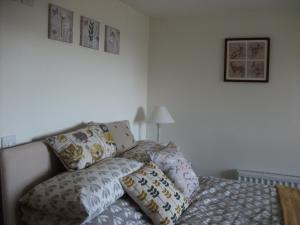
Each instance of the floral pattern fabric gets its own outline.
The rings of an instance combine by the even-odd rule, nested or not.
[[[188,209],[183,214],[178,221],[178,224],[183,225],[193,225],[197,224],[212,225],[283,225],[280,204],[277,192],[275,187],[262,185],[253,183],[246,183],[233,180],[228,180],[211,177],[201,177],[199,180],[200,184],[200,188],[193,196],[193,200]]]
[[[125,177],[121,178],[121,183],[128,195],[140,206],[143,211],[152,221],[156,225],[173,225],[177,220],[182,213],[188,206],[188,202],[182,194],[181,192],[176,189],[172,183],[154,163],[150,162],[136,172]]]
[[[176,223],[178,225],[268,225],[283,225],[280,205],[277,194],[276,189],[272,187],[249,183],[242,183],[238,181],[228,180],[210,177],[199,177],[200,187],[192,196],[193,200],[188,208],[185,210]],[[135,202],[125,195],[111,205],[99,215],[89,222],[83,225],[152,225],[152,223]],[[51,223],[51,220],[47,220],[47,216],[36,212],[24,214],[29,218],[25,221],[31,221],[28,225],[80,225],[74,221],[68,220],[63,223],[62,220],[56,220],[60,223]]]
[[[66,172],[58,175],[36,186],[23,197],[20,200],[21,205],[25,213],[27,209],[40,211],[44,216],[50,214],[55,222],[52,224],[62,223],[68,219],[79,224],[90,220],[99,214],[123,195],[124,193],[123,189],[119,181],[119,178],[123,177],[139,169],[143,164],[138,162],[122,158],[111,158],[100,162],[86,169],[72,172]]]
[[[198,178],[196,174],[192,168],[191,164],[183,155],[180,151],[177,146],[172,143],[170,143],[167,147],[160,151],[149,151],[148,153],[152,161],[159,166],[159,167],[166,175],[185,196],[189,199],[195,190],[199,187],[199,183]]]
[[[189,206],[177,220],[176,225],[283,225],[280,204],[276,188],[252,183],[244,183],[234,180],[229,180],[211,177],[199,177],[200,188],[192,195],[192,201]],[[151,225],[152,223],[146,218],[141,215],[142,211],[132,202],[123,197],[112,205],[105,211],[91,222],[89,225],[142,225]],[[120,210],[118,213],[112,213],[110,207]],[[126,207],[121,207],[124,201],[127,202]],[[106,223],[102,220],[96,220],[99,218],[106,218]],[[127,220],[134,222],[126,224]]]
[[[51,146],[55,153],[65,166],[67,170],[77,170],[85,168],[95,163],[108,157],[115,156],[116,152],[116,145],[113,140],[112,136],[105,124],[99,124],[97,125],[89,125],[84,128],[64,134],[60,134],[46,139],[46,142]]]
[[[152,225],[152,223],[150,219],[142,212],[140,208],[129,196],[126,195],[120,199],[110,206],[102,213],[93,220],[90,222],[85,225]]]

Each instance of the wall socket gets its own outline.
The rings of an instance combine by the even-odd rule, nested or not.
[[[6,148],[11,147],[16,145],[16,135],[11,135],[3,137],[1,139],[1,148]]]

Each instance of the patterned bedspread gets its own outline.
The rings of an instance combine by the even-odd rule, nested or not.
[[[183,212],[176,225],[283,225],[281,213],[281,209],[276,189],[272,187],[249,183],[242,183],[238,181],[221,179],[212,177],[199,177],[200,189],[193,194],[193,200],[187,210]],[[148,218],[132,200],[127,196],[123,196],[90,222],[85,225],[153,225]],[[149,150],[158,150],[162,147],[151,141],[139,141],[137,147],[124,153],[123,157],[137,160],[143,162],[151,160],[146,152]],[[39,214],[35,217],[32,211],[26,214],[30,216],[29,221],[33,220],[32,224],[36,224],[34,218],[39,218]],[[60,224],[75,225],[72,221],[65,220]]]
[[[248,183],[242,183],[237,181],[220,179],[211,177],[200,177],[200,189],[194,194],[192,203],[186,211],[181,216],[177,223],[179,225],[282,225],[281,211],[278,200],[276,189],[272,187]],[[126,196],[117,201],[87,225],[151,225],[150,220],[146,217],[135,203]]]

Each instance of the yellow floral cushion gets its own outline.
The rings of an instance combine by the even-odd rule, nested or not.
[[[95,125],[87,126],[78,130],[63,134],[60,134],[46,139],[46,142],[51,146],[55,153],[65,166],[69,170],[76,170],[83,169],[101,160],[106,158],[115,156],[116,152],[116,146],[112,138],[112,136],[105,124],[99,124]]]
[[[182,213],[188,206],[188,201],[180,191],[178,191],[172,183],[157,166],[152,161],[143,167],[139,170],[121,179],[121,183],[123,187],[127,193],[141,208],[144,212],[152,221],[156,225],[173,225],[177,220]]]

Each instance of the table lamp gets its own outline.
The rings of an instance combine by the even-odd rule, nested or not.
[[[160,138],[160,132],[161,124],[170,124],[175,122],[174,120],[168,111],[165,106],[156,106],[152,112],[147,122],[154,123],[157,125],[157,142],[159,142]]]

